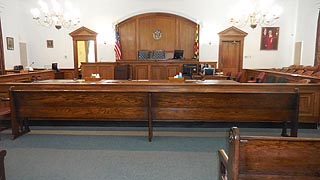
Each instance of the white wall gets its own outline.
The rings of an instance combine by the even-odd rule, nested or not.
[[[81,17],[81,24],[77,28],[57,30],[54,28],[47,28],[38,26],[32,19],[30,12],[31,8],[38,7],[37,0],[0,0],[5,7],[1,14],[2,23],[3,37],[11,36],[15,38],[15,50],[11,51],[5,50],[6,69],[12,68],[14,64],[19,64],[19,58],[18,41],[26,42],[28,47],[28,63],[35,62],[34,67],[43,67],[49,65],[53,62],[57,62],[60,68],[73,68],[73,59],[72,40],[69,33],[81,26],[85,26],[97,32],[98,34],[98,61],[115,61],[113,47],[114,38],[113,25],[127,18],[141,13],[152,12],[164,12],[173,13],[190,19],[201,24],[200,39],[200,61],[218,61],[218,38],[217,33],[233,25],[228,22],[228,18],[232,8],[240,0],[226,0],[222,1],[212,0],[200,0],[196,1],[192,0],[119,0],[115,1],[107,0],[91,0],[90,3],[86,0],[70,0],[74,5],[80,9]],[[276,0],[274,1],[285,9],[278,23],[274,26],[280,26],[279,47],[277,51],[260,51],[260,40],[261,26],[253,30],[249,27],[239,28],[248,33],[245,39],[244,56],[244,68],[264,68],[288,66],[293,64],[293,58],[294,42],[300,40],[304,42],[303,60],[304,63],[310,64],[310,60],[314,55],[314,44],[317,14],[317,9],[314,5],[314,0],[310,0],[306,3],[301,0]],[[54,48],[50,49],[46,48],[46,40],[50,39],[54,41]],[[312,18],[312,23],[308,24],[308,28],[305,28],[308,18]],[[106,46],[103,41],[107,42]],[[309,51],[305,51],[306,47]]]
[[[260,68],[281,67],[288,66],[293,64],[294,46],[294,40],[295,28],[296,24],[297,0],[282,0],[284,1],[277,0],[277,4],[283,7],[283,12],[277,24],[273,25],[280,28],[278,46],[278,50],[260,50],[260,45],[261,27],[258,27],[252,31],[249,27],[245,30],[248,34],[245,40],[244,53],[244,60],[243,64],[244,68]]]
[[[307,1],[303,0],[299,0],[299,3],[297,23],[298,25],[296,31],[296,36],[295,41],[299,42],[299,40],[303,42],[301,62],[301,64],[306,65],[312,65],[314,64],[315,52],[316,36],[318,16],[320,5],[320,0],[309,0]]]
[[[20,64],[20,54],[19,43],[21,40],[21,35],[23,31],[21,33],[21,27],[19,23],[20,21],[20,17],[19,13],[20,9],[17,1],[5,0],[3,0],[0,5],[2,8],[0,15],[1,15],[2,33],[3,37],[4,53],[5,61],[5,65],[6,69],[13,69],[13,65]],[[6,36],[7,37],[13,37],[14,39],[14,50],[7,50]]]

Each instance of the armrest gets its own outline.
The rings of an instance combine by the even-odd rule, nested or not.
[[[228,157],[224,150],[222,149],[220,150],[218,150],[219,164],[219,180],[222,180],[227,179],[227,171],[228,161]]]
[[[226,167],[228,163],[228,157],[224,150],[222,149],[220,150],[218,150],[219,161]]]

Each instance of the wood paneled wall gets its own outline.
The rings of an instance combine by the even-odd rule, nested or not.
[[[122,59],[127,60],[136,60],[138,50],[156,50],[160,49],[168,51],[173,51],[176,49],[184,49],[184,57],[187,59],[192,59],[194,54],[193,47],[194,46],[196,29],[198,25],[194,22],[185,18],[173,14],[163,13],[147,13],[132,17],[121,22],[117,26],[119,32],[120,38],[121,47],[122,55]],[[161,34],[161,39],[157,40],[153,39],[153,34],[156,30],[160,30]]]

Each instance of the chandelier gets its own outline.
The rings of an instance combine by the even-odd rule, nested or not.
[[[280,17],[281,12],[282,14],[282,9],[279,5],[274,5],[272,0],[241,0],[238,5],[236,5],[232,11],[232,16],[231,14],[230,22],[234,24],[239,27],[243,27],[247,25],[248,25],[253,29],[257,27],[258,25],[263,26],[271,26],[275,24],[278,20]]]
[[[33,16],[33,19],[39,23],[41,25],[46,27],[50,27],[53,25],[58,30],[62,28],[62,27],[67,28],[78,25],[80,23],[79,12],[77,9],[73,8],[70,2],[65,2],[65,9],[63,9],[61,5],[55,0],[51,0],[51,9],[49,9],[49,7],[47,3],[41,0],[38,1],[40,8],[34,8],[30,10]]]

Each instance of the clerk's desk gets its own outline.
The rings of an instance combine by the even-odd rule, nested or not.
[[[198,74],[194,74],[193,76],[192,74],[192,79],[199,80],[227,80],[231,77],[229,76],[219,74],[211,75],[205,75],[203,76]]]

